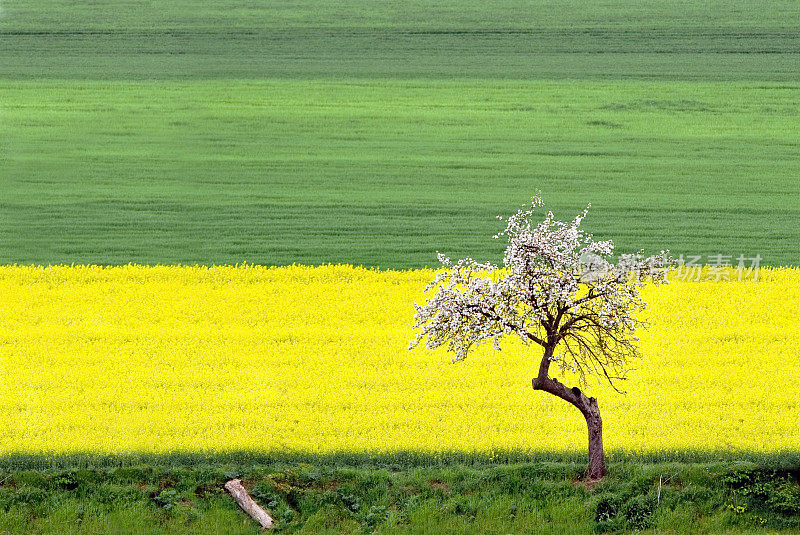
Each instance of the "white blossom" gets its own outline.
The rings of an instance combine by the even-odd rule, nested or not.
[[[620,255],[615,264],[613,241],[596,241],[579,227],[589,211],[589,206],[569,223],[558,221],[551,211],[538,224],[533,221],[536,210],[544,204],[538,194],[531,203],[506,220],[506,228],[494,238],[506,237],[508,243],[501,267],[467,258],[454,263],[441,252],[437,255],[443,267],[425,290],[436,292],[421,305],[415,304],[415,329],[420,329],[409,348],[415,347],[423,341],[430,350],[445,345],[454,355],[454,360],[463,360],[472,348],[491,339],[498,350],[501,337],[514,334],[526,345],[533,343],[543,346],[560,369],[577,373],[582,381],[589,372],[605,377],[610,381],[624,377],[625,365],[629,358],[637,356],[635,331],[640,322],[631,314],[646,307],[639,294],[645,282],[667,283],[667,271],[673,263],[664,250],[658,255],[644,257],[643,251]]]

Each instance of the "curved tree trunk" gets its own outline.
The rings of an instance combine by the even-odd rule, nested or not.
[[[588,479],[593,480],[601,479],[606,474],[606,470],[602,439],[602,423],[597,402],[594,397],[587,397],[578,387],[568,388],[557,380],[547,378],[545,369],[545,376],[541,374],[532,380],[533,389],[548,392],[568,402],[580,410],[587,422],[588,434]]]

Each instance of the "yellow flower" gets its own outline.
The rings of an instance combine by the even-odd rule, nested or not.
[[[220,267],[128,266],[105,268],[94,266],[0,266],[0,452],[146,452],[232,450],[327,452],[416,450],[425,452],[522,450],[585,451],[586,436],[581,414],[554,398],[532,391],[530,383],[540,356],[532,349],[509,343],[500,354],[487,345],[456,365],[444,351],[407,350],[415,303],[423,300],[422,288],[433,278],[433,271],[380,271],[344,266],[266,268],[257,266]],[[640,332],[643,359],[636,362],[622,397],[601,383],[587,387],[600,403],[607,449],[643,452],[678,449],[774,451],[796,447],[798,398],[797,364],[800,335],[796,320],[800,296],[800,269],[761,269],[758,281],[678,281],[644,290],[650,330]]]

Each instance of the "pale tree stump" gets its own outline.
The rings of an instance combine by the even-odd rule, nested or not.
[[[273,518],[251,498],[242,484],[240,479],[234,479],[227,482],[224,487],[232,496],[242,510],[261,525],[262,530],[269,529],[273,526]]]

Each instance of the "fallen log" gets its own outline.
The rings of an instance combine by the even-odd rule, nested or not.
[[[268,529],[272,528],[273,522],[273,518],[251,498],[241,483],[241,479],[234,479],[227,482],[224,486],[226,490],[230,493],[242,510],[261,525],[262,530]]]

